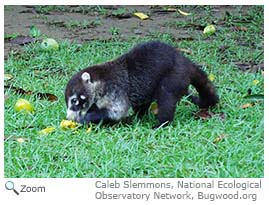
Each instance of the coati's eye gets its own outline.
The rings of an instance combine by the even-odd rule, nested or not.
[[[79,104],[79,100],[76,98],[72,98],[71,100],[71,104],[74,105],[78,105]]]

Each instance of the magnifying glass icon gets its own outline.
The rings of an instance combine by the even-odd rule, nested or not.
[[[13,192],[17,194],[18,195],[19,195],[18,191],[14,188],[14,182],[10,181],[7,181],[5,184],[5,188],[8,190],[13,190]]]

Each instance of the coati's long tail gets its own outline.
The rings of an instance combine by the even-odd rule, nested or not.
[[[197,66],[195,64],[193,67],[194,71],[191,80],[191,84],[195,87],[199,94],[199,98],[198,96],[192,96],[192,101],[193,103],[198,105],[201,108],[207,108],[215,106],[219,101],[219,98],[214,87],[212,83],[208,78],[207,74]]]

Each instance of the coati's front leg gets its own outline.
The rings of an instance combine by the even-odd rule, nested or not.
[[[185,95],[187,94],[187,86],[186,82],[176,78],[174,76],[170,76],[168,75],[160,84],[160,86],[156,93],[157,102],[158,106],[158,115],[157,113],[158,124],[153,128],[157,128],[161,126],[165,126],[170,122],[173,120],[177,102]]]
[[[97,124],[101,122],[107,122],[111,120],[108,113],[109,113],[108,109],[104,108],[100,109],[94,104],[90,109],[84,116],[85,117],[81,118],[80,123],[85,124],[89,123],[93,123]]]
[[[161,93],[160,94],[159,99],[157,99],[158,108],[158,112],[157,116],[158,122],[156,126],[153,127],[156,128],[157,128],[161,126],[165,126],[170,122],[173,120],[174,116],[175,109],[176,107],[177,99],[173,94],[165,92]]]

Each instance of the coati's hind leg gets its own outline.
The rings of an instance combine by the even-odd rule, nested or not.
[[[195,95],[193,95],[190,93],[188,93],[188,95],[187,99],[189,100],[194,104],[199,106],[200,101],[200,97]]]
[[[164,126],[166,125],[173,120],[177,102],[182,98],[182,96],[187,94],[187,84],[185,84],[183,79],[182,81],[175,76],[171,75],[166,76],[161,82],[159,87],[156,93],[156,97],[158,106],[158,115],[157,113],[158,124],[154,127]]]
[[[198,105],[201,108],[207,108],[215,106],[219,101],[219,98],[214,87],[212,83],[208,78],[207,74],[202,70],[197,67],[194,67],[195,71],[193,75],[191,80],[191,84],[195,87],[199,94],[199,98],[198,96],[191,96],[191,99],[193,103]]]

